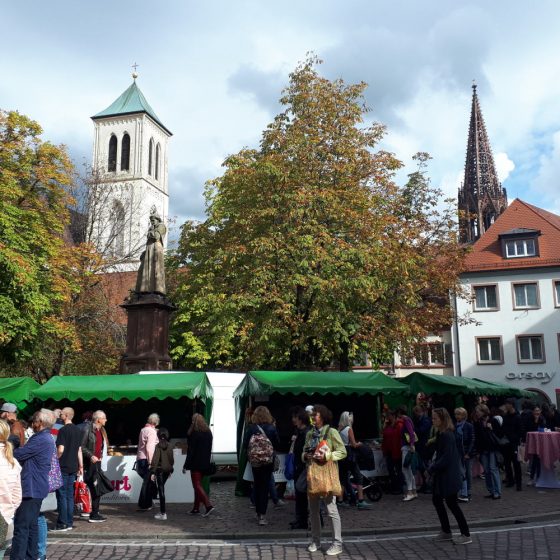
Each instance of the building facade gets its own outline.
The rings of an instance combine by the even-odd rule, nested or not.
[[[115,263],[114,269],[119,271],[136,270],[139,265],[139,257],[145,246],[150,213],[155,212],[166,222],[168,217],[169,198],[168,189],[168,143],[171,133],[162,123],[146,100],[136,82],[137,74],[133,74],[134,81],[127,90],[108,107],[92,117],[94,124],[93,171],[91,181],[88,214],[91,221],[94,242],[101,254]]]
[[[460,277],[465,296],[455,301],[459,321],[453,326],[454,367],[456,375],[503,383],[535,392],[556,403],[556,389],[560,387],[560,217],[516,198],[474,245],[472,253],[467,256],[465,270]]]

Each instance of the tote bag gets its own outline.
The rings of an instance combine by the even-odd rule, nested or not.
[[[339,478],[338,467],[335,461],[328,461],[323,464],[312,461],[308,467],[307,472],[307,493],[312,496],[324,497],[330,494],[337,496],[342,496],[342,490]]]

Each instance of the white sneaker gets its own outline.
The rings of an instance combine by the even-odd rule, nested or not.
[[[402,501],[405,502],[411,501],[417,498],[417,495],[411,494],[407,494],[403,499]]]
[[[312,552],[317,552],[319,549],[320,544],[313,541],[314,542],[311,542],[307,548],[308,552],[314,553]]]
[[[533,479],[529,479],[526,484],[528,486],[534,486],[535,484],[534,480]]]
[[[277,499],[279,500],[274,504],[274,507],[282,507],[286,505],[286,502],[281,499]]]
[[[331,556],[340,555],[343,551],[342,545],[338,543],[333,543],[326,552],[326,555]]]
[[[158,520],[167,520],[167,514],[165,513],[159,513],[154,515],[154,518]]]

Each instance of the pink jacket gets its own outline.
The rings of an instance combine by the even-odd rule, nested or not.
[[[150,462],[154,454],[155,448],[159,440],[157,436],[157,430],[152,424],[146,424],[144,428],[140,432],[138,445],[137,460],[146,459]]]
[[[8,524],[11,523],[13,519],[16,510],[19,506],[22,500],[21,477],[21,467],[18,461],[14,459],[14,467],[9,463],[5,454],[5,444],[0,442],[0,512]]]

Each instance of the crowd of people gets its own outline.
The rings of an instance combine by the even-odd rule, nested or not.
[[[89,510],[79,514],[91,523],[104,523],[108,518],[100,512],[101,496],[114,490],[103,469],[103,461],[107,454],[109,442],[106,430],[107,416],[103,410],[85,413],[80,424],[74,424],[74,410],[70,407],[55,410],[41,409],[34,413],[28,426],[17,417],[17,407],[12,403],[4,403],[0,411],[0,516],[7,525],[11,546],[10,559],[15,560],[46,559],[48,527],[44,512],[56,510],[56,520],[50,532],[72,531],[75,512],[75,485],[83,479],[89,491]],[[156,520],[166,520],[165,482],[173,472],[174,458],[168,430],[159,426],[159,416],[154,413],[148,417],[146,425],[140,431],[135,469],[142,478],[142,486],[138,503],[139,512],[151,510],[155,499],[159,500],[159,512],[154,516]],[[202,486],[202,477],[210,472],[212,441],[212,434],[203,416],[195,413],[188,431],[188,447],[183,472],[190,471],[194,492],[193,515],[201,513],[199,505],[204,505],[203,518],[215,510]]]
[[[509,399],[497,409],[480,402],[470,413],[461,407],[455,409],[452,417],[445,408],[414,407],[410,418],[404,406],[383,410],[382,452],[387,464],[390,493],[403,494],[404,503],[417,499],[419,493],[429,493],[442,529],[436,540],[467,544],[471,542],[468,525],[459,503],[472,500],[473,465],[481,466],[489,499],[501,499],[503,486],[522,490],[522,448],[528,432],[560,429],[560,415],[553,406],[540,408],[529,401],[522,402],[522,412],[517,412],[515,399]],[[56,510],[57,516],[51,531],[69,531],[73,529],[75,484],[83,478],[91,498],[91,511],[82,513],[90,523],[103,523],[107,518],[99,511],[102,494],[113,490],[103,470],[103,461],[109,446],[106,429],[107,415],[101,410],[84,414],[81,424],[74,424],[74,410],[69,407],[54,410],[40,409],[32,417],[28,426],[18,418],[15,404],[4,403],[0,411],[0,514],[12,531],[11,560],[46,559],[47,523],[43,512]],[[367,511],[371,505],[364,498],[363,481],[358,458],[374,451],[355,437],[353,412],[344,411],[335,426],[331,411],[322,403],[290,411],[293,428],[289,457],[295,497],[295,515],[291,527],[311,530],[310,553],[320,550],[323,515],[330,517],[334,537],[325,554],[338,556],[342,551],[342,527],[339,507],[356,507]],[[246,427],[242,443],[252,484],[251,499],[259,526],[267,525],[266,515],[270,496],[276,506],[286,505],[278,496],[273,472],[277,469],[280,440],[274,419],[266,406],[258,406],[246,414]],[[159,500],[159,512],[153,517],[161,522],[167,520],[165,484],[174,471],[174,457],[168,430],[160,425],[160,416],[151,413],[139,435],[135,469],[142,480],[137,510],[150,511]],[[187,434],[187,455],[181,472],[190,472],[194,495],[191,515],[209,516],[215,509],[203,485],[203,477],[212,473],[212,433],[203,416],[195,412]],[[532,456],[528,485],[534,484],[540,473],[540,458]],[[461,534],[453,538],[447,510],[456,518]],[[56,496],[54,508],[47,503]]]

